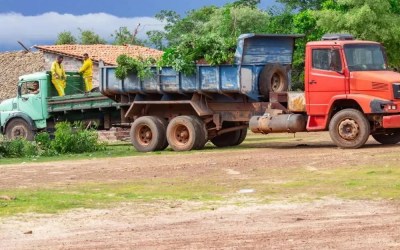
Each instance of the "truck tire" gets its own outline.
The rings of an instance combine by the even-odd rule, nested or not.
[[[338,147],[343,148],[350,148],[355,149],[363,146],[368,139],[370,132],[370,126],[369,122],[366,118],[363,113],[357,110],[353,109],[344,109],[335,114],[331,120],[329,126],[329,130],[330,136],[332,140]]]
[[[161,117],[156,117],[157,121],[159,122],[163,129],[164,133],[164,134],[163,138],[162,138],[164,142],[162,144],[157,150],[160,150],[161,151],[167,148],[169,144],[168,143],[167,139],[166,138],[166,131],[168,124],[167,120]]]
[[[245,139],[247,135],[247,128],[242,129],[240,131],[240,135],[237,142],[232,146],[235,146],[240,145]]]
[[[167,129],[167,139],[170,146],[174,151],[189,151],[200,147],[204,140],[203,137],[204,135],[202,130],[194,116],[179,116],[172,119],[169,123]]]
[[[189,116],[194,120],[195,124],[196,122],[198,127],[198,131],[197,135],[198,137],[197,139],[198,143],[195,147],[194,149],[199,150],[203,149],[208,140],[208,132],[205,124],[203,120],[200,118],[196,116]]]
[[[245,139],[247,135],[247,129],[245,128],[246,129],[242,129],[222,134],[217,136],[212,139],[211,140],[211,141],[215,146],[220,147],[236,146],[241,144]],[[224,125],[223,128],[227,128],[231,127],[238,126],[241,124],[235,123],[227,123],[230,125]]]
[[[215,146],[220,147],[225,147],[239,145],[237,144],[240,138],[241,132],[240,130],[236,130],[238,131],[234,131],[222,134],[215,137],[211,139],[211,141]]]
[[[23,119],[19,118],[15,118],[8,123],[6,127],[6,138],[10,140],[14,140],[19,138],[28,140],[29,141],[33,141],[34,139],[35,134],[32,127]]]
[[[400,142],[400,132],[399,130],[395,130],[395,131],[388,132],[388,133],[372,134],[372,137],[378,142],[385,145],[392,144],[398,144],[396,143]]]
[[[260,74],[259,79],[259,90],[262,95],[264,95],[264,97],[268,98],[270,92],[283,92],[288,90],[288,83],[289,85],[288,77],[288,73],[286,69],[283,65],[275,63],[271,63],[264,66],[264,67]]]
[[[165,126],[162,125],[159,118],[151,116],[144,116],[135,120],[131,127],[130,134],[131,141],[136,150],[140,152],[148,152],[152,151],[161,150],[164,145],[165,147],[165,137],[166,135]]]

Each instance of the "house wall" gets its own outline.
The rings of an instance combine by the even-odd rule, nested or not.
[[[78,71],[82,65],[82,61],[72,57],[64,56],[63,63],[65,71]],[[46,52],[44,52],[45,69],[50,71],[52,63],[57,59],[55,58],[59,55]],[[93,65],[93,87],[98,87],[99,85],[99,67],[98,63],[94,62]]]

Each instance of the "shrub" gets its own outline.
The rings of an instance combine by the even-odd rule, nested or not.
[[[81,122],[73,123],[73,124],[66,122],[61,122],[56,125],[55,140],[51,140],[50,135],[46,132],[38,133],[35,137],[35,141],[31,142],[23,139],[18,139],[11,141],[0,141],[0,158],[14,158],[21,157],[44,156],[53,156],[59,154],[92,152],[106,149],[105,148],[105,144],[99,143],[97,132],[93,129],[86,129]]]
[[[58,154],[58,152],[52,148],[51,142],[51,138],[49,133],[45,132],[40,132],[42,133],[38,133],[35,137],[35,141],[37,146],[38,151],[38,155],[43,156],[53,156]]]
[[[0,157],[6,157],[10,158],[21,157],[27,157],[34,156],[38,154],[38,151],[35,143],[30,142],[23,139],[15,139],[17,140],[9,141],[5,141],[1,142],[0,147]]]
[[[72,124],[65,122],[61,122],[56,125],[55,139],[51,143],[51,148],[61,154],[69,153],[73,153],[92,152],[102,150],[106,147],[103,146],[105,145],[98,142],[98,136],[96,131],[92,129],[85,129],[82,122],[76,122]]]

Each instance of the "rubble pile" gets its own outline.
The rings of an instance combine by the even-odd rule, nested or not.
[[[21,75],[32,73],[39,71],[44,71],[44,57],[42,52],[31,52],[20,51],[16,52],[10,52],[0,53],[0,100],[11,98],[16,96],[17,91],[17,87],[18,77]]]

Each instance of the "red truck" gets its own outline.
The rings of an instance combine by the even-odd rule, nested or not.
[[[245,139],[248,127],[255,133],[303,132],[308,131],[329,131],[332,141],[340,148],[358,148],[364,145],[370,134],[377,141],[383,144],[394,144],[400,142],[400,74],[389,70],[384,47],[377,42],[354,40],[351,35],[325,35],[321,41],[309,42],[306,46],[305,71],[305,92],[288,91],[294,43],[297,35],[264,35],[246,34],[239,37],[234,64],[213,66],[207,65],[197,65],[196,75],[186,76],[169,68],[153,69],[154,77],[142,80],[133,75],[121,81],[114,77],[114,67],[101,67],[101,89],[102,93],[127,107],[124,111],[123,121],[133,122],[131,128],[131,140],[135,148],[140,151],[162,150],[169,145],[176,151],[182,151],[202,148],[209,139],[218,147],[238,145]]]

